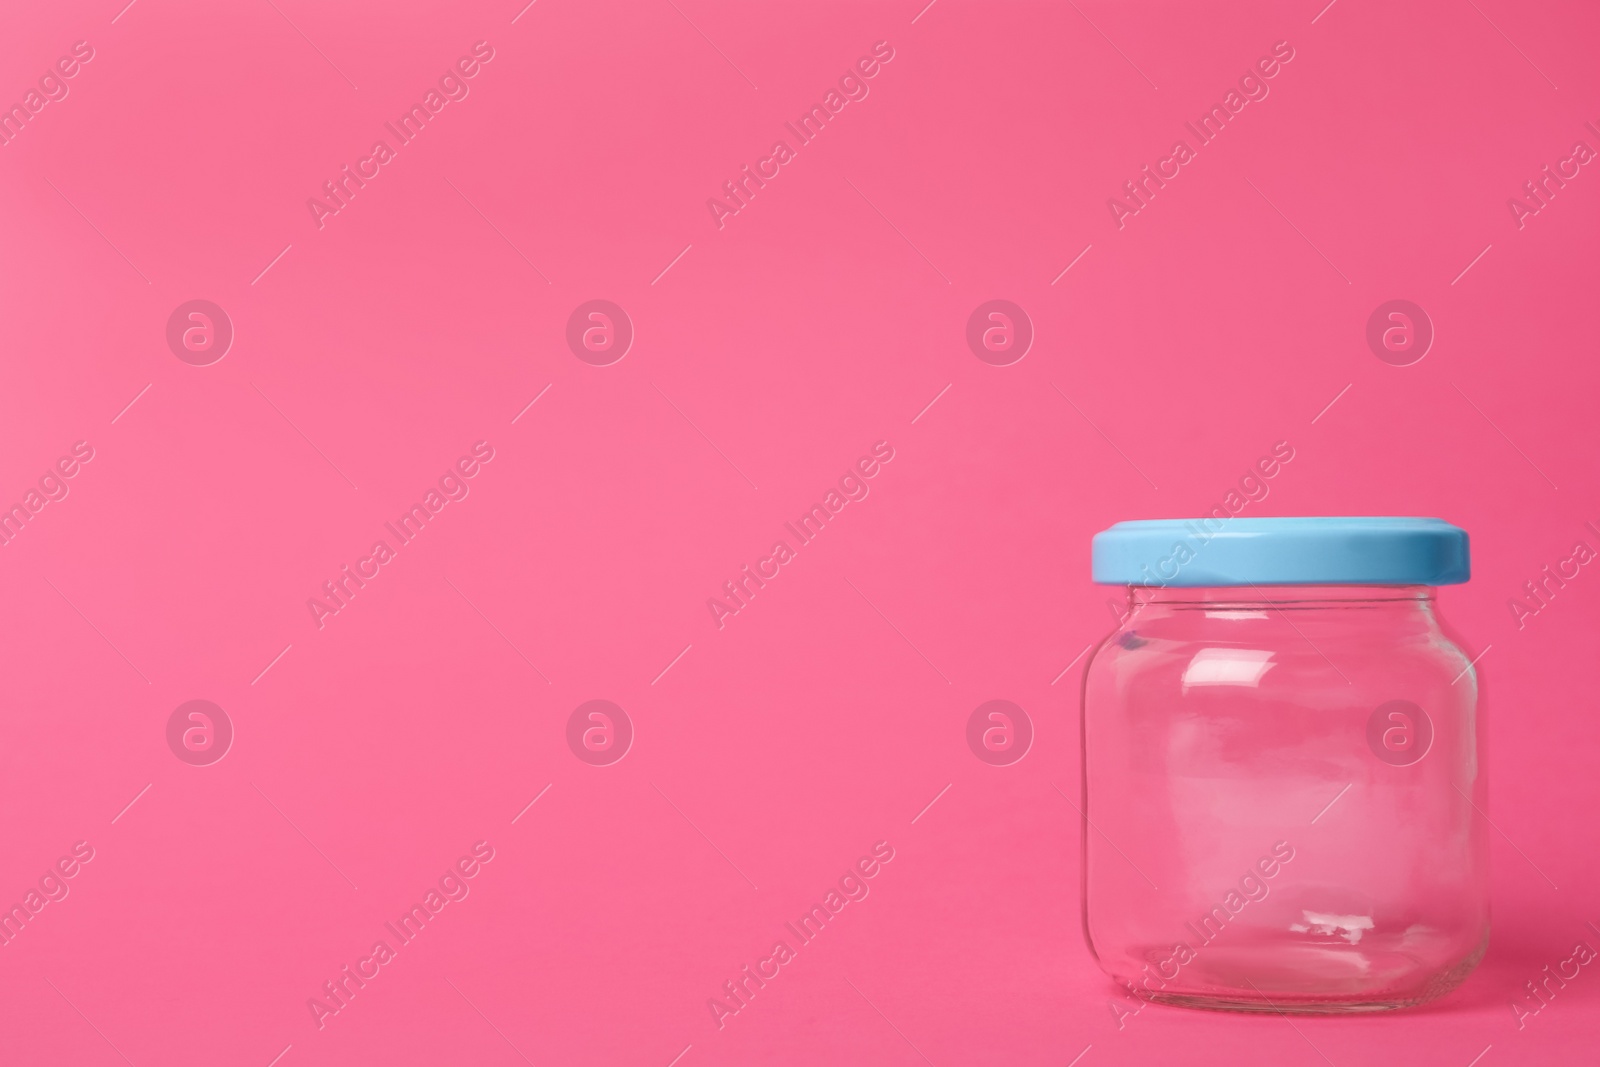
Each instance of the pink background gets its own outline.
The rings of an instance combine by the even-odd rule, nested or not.
[[[95,54],[1,151],[0,504],[18,503],[78,440],[95,454],[0,552],[5,690],[0,898],[17,902],[79,840],[95,855],[0,953],[4,1063],[54,1064],[1065,1063],[1561,1063],[1595,1047],[1600,974],[1588,967],[1520,1031],[1510,1003],[1582,938],[1600,948],[1593,692],[1600,576],[1587,567],[1520,628],[1507,602],[1600,525],[1593,310],[1600,176],[1588,165],[1520,228],[1506,201],[1600,126],[1599,15],[1584,3],[1166,3],[606,3],[105,2],[16,5],[0,38],[0,99],[18,100],[79,40]],[[1150,1008],[1117,1029],[1116,994],[1083,947],[1078,914],[1078,657],[1113,621],[1087,572],[1090,535],[1117,519],[1200,514],[1279,440],[1296,452],[1249,514],[1435,514],[1472,532],[1475,579],[1442,602],[1487,679],[1496,931],[1487,961],[1457,994],[1424,1010],[1379,1018],[1282,1020]],[[878,840],[895,850],[870,887],[720,1030],[706,1004]],[[306,604],[480,440],[495,450],[469,488],[320,630]],[[895,450],[869,488],[720,630],[706,605],[879,440]],[[894,50],[868,88],[720,230],[705,204],[881,40]],[[478,840],[495,849],[470,886],[320,1029],[307,1004]],[[306,204],[480,40],[494,49],[469,86],[320,230]],[[1282,40],[1295,55],[1227,128],[1119,230],[1106,203]],[[966,747],[967,716],[989,698],[1025,707],[1037,737],[1020,763],[986,766]],[[1368,315],[1397,297],[1420,304],[1438,335],[1420,363],[1391,367],[1365,344]],[[992,297],[1021,305],[1037,333],[1020,363],[990,366],[965,344],[967,317]],[[637,335],[621,362],[593,367],[566,346],[568,316],[596,297],[624,307]],[[221,305],[237,335],[221,361],[194,367],[167,348],[167,317],[195,297]],[[167,746],[168,717],[191,698],[220,705],[237,734],[221,762],[192,767]],[[619,704],[636,734],[621,762],[591,767],[567,746],[568,716],[591,698]]]

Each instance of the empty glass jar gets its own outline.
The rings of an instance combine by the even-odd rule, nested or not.
[[[1401,1008],[1434,998],[1457,986],[1482,957],[1488,938],[1486,794],[1479,754],[1480,694],[1476,669],[1440,626],[1432,587],[1468,580],[1466,532],[1439,520],[1400,518],[1213,519],[1121,522],[1094,538],[1094,580],[1128,587],[1120,625],[1097,649],[1086,669],[1083,696],[1083,895],[1086,938],[1101,967],[1140,1000],[1235,1010],[1351,1012]]]

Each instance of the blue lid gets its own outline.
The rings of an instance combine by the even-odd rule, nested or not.
[[[1096,583],[1181,587],[1267,585],[1442,585],[1466,582],[1470,576],[1468,534],[1456,526],[1434,518],[1372,517],[1219,518],[1122,521],[1093,537],[1092,576]]]

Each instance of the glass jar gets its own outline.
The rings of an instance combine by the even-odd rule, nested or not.
[[[1434,519],[1216,519],[1120,523],[1094,538],[1094,579],[1128,587],[1119,627],[1094,651],[1083,682],[1083,904],[1086,940],[1102,968],[1140,1000],[1219,1009],[1331,1013],[1394,1009],[1422,1003],[1455,988],[1482,957],[1488,936],[1486,793],[1479,753],[1480,693],[1476,669],[1440,625],[1433,587],[1468,580],[1466,532]]]

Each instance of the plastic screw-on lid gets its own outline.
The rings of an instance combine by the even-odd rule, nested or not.
[[[1465,530],[1435,518],[1375,517],[1209,518],[1199,519],[1138,520],[1118,523],[1093,537],[1092,576],[1096,583],[1180,587],[1266,585],[1440,585],[1464,583],[1470,579],[1469,540]]]

